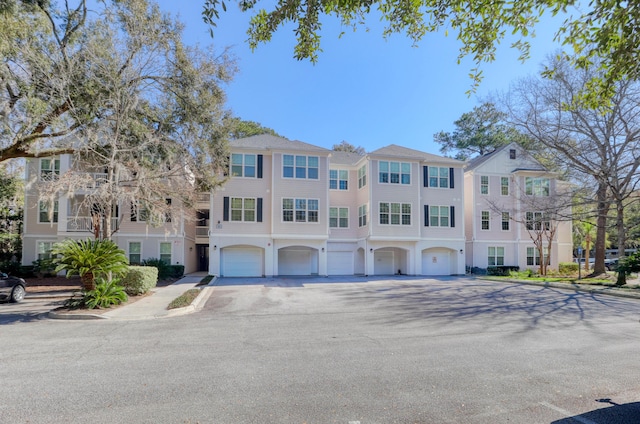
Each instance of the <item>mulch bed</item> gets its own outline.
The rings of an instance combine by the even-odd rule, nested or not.
[[[82,288],[81,280],[77,275],[69,278],[62,276],[52,276],[54,277],[30,278],[26,278],[27,287],[26,288],[27,293],[43,293],[81,290]],[[174,283],[179,278],[169,278],[169,279],[157,281],[157,287],[164,287]]]

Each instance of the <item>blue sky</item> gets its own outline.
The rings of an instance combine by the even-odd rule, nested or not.
[[[162,10],[178,15],[185,26],[185,39],[188,44],[212,45],[220,51],[229,45],[238,60],[239,73],[227,88],[228,104],[236,116],[246,120],[256,121],[286,137],[329,148],[343,140],[370,151],[393,143],[439,155],[439,145],[433,142],[433,133],[454,130],[453,122],[477,105],[492,92],[507,90],[510,83],[524,76],[537,72],[544,57],[560,47],[552,42],[554,26],[548,25],[536,29],[537,37],[532,40],[531,59],[522,64],[517,60],[517,51],[507,48],[508,42],[500,48],[496,62],[482,66],[485,77],[476,94],[466,95],[472,83],[468,75],[474,64],[469,60],[456,64],[459,44],[453,35],[429,34],[415,47],[404,35],[395,35],[386,40],[381,36],[383,25],[374,18],[366,21],[369,31],[361,27],[354,33],[348,27],[343,37],[337,38],[342,29],[336,20],[330,19],[324,22],[321,45],[323,50],[315,66],[308,61],[298,61],[293,58],[294,35],[291,27],[280,29],[269,44],[260,45],[253,53],[246,42],[250,13],[242,14],[233,2],[226,12],[222,12],[212,40],[208,27],[201,20],[202,1],[196,0],[179,2],[160,0],[159,4]]]

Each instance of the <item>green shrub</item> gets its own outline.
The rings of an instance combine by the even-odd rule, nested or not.
[[[519,269],[519,267],[517,266],[489,266],[487,269],[487,275],[496,276],[509,276],[511,271],[515,271],[516,273]]]
[[[189,306],[197,297],[200,293],[200,289],[190,289],[185,292],[180,296],[175,299],[168,305],[167,309],[174,309]]]
[[[54,275],[55,264],[53,259],[39,259],[32,262],[33,272],[41,276],[49,277]]]
[[[127,271],[128,267],[128,262],[124,252],[112,240],[94,240],[90,239],[82,240],[76,240],[68,239],[55,244],[52,250],[52,255],[57,256],[54,262],[57,266],[54,272],[67,271],[67,277],[74,275],[80,275],[85,290],[90,291],[95,290],[95,282],[98,278],[102,278],[110,274],[116,276],[120,275]]]
[[[111,306],[118,305],[126,301],[128,297],[123,288],[116,279],[109,281],[104,280],[100,278],[97,282],[95,290],[83,290],[79,296],[75,295],[64,303],[66,306],[72,309],[85,308],[89,309],[102,308],[110,308]]]
[[[559,266],[558,270],[560,275],[572,275],[578,273],[579,269],[579,264],[574,262],[570,262],[566,263],[560,263]]]
[[[530,269],[526,269],[522,271],[510,271],[508,275],[514,278],[529,278],[533,277],[537,274],[534,270]]]
[[[19,262],[9,261],[2,261],[4,262],[0,262],[0,271],[4,272],[10,275],[17,276],[21,276],[21,270],[22,266]]]
[[[139,295],[146,293],[157,285],[158,277],[158,272],[157,268],[149,266],[129,266],[129,270],[127,272],[122,278],[120,284],[123,286],[126,293],[131,296]]]
[[[171,265],[170,268],[170,277],[175,278],[179,278],[183,276],[184,274],[184,265]]]
[[[158,272],[158,279],[163,280],[169,277],[171,273],[171,269],[169,265],[165,262],[159,259],[155,258],[150,258],[143,260],[142,266],[148,266],[157,268]]]
[[[95,290],[86,291],[84,294],[84,304],[87,309],[104,308],[108,308],[126,301],[128,298],[122,286],[118,284],[117,278],[110,281],[99,279],[98,278]]]

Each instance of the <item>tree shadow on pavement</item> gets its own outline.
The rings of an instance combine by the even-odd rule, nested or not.
[[[565,424],[588,423],[632,424],[640,423],[640,402],[636,402],[624,404],[617,404],[609,399],[600,399],[596,402],[610,403],[612,406],[594,410],[586,413],[554,421],[550,424]]]
[[[388,285],[363,286],[356,290],[338,293],[347,304],[369,304],[376,308],[383,308],[392,313],[384,314],[385,324],[399,324],[428,319],[443,322],[457,322],[474,320],[478,318],[490,318],[493,326],[503,323],[518,323],[524,325],[523,331],[535,328],[543,322],[549,326],[560,326],[600,317],[624,316],[637,315],[637,305],[612,297],[583,292],[578,292],[508,283],[502,284],[472,280],[425,279],[420,281],[402,280],[395,281]]]
[[[15,312],[13,313],[8,313],[6,314],[0,313],[0,325],[14,324],[32,322],[48,319],[46,317],[46,312],[23,312],[21,313]]]

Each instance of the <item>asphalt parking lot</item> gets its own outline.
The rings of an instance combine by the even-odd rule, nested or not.
[[[202,312],[176,318],[130,322],[104,320],[81,322],[34,320],[0,327],[0,340],[5,360],[0,372],[0,422],[64,423],[309,423],[379,424],[396,423],[525,423],[582,424],[637,423],[640,412],[640,364],[636,356],[640,345],[640,301],[555,289],[451,277],[430,279],[402,277],[374,280],[321,278],[219,279]]]

